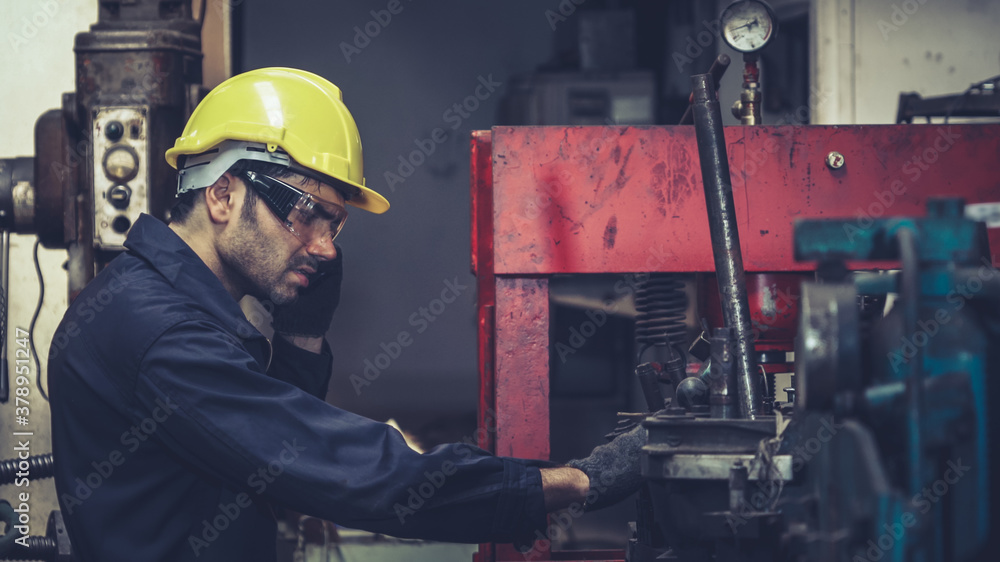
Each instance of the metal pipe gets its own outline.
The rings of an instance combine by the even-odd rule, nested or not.
[[[727,55],[723,53],[718,55],[712,64],[708,72],[713,78],[713,84],[716,90],[718,90],[721,80],[731,62],[731,58]],[[680,125],[691,124],[693,120],[693,105],[694,97],[693,94],[689,99],[689,104],[679,123]]]
[[[917,346],[916,355],[906,364],[909,371],[906,381],[907,413],[909,433],[907,443],[910,492],[917,495],[924,486],[923,471],[923,431],[922,422],[924,417],[923,396],[924,391],[922,378],[923,362],[922,346]],[[897,230],[896,237],[898,242],[902,269],[901,293],[903,306],[904,334],[911,338],[918,332],[919,271],[916,234],[912,228],[904,227]]]
[[[715,264],[725,325],[733,330],[737,371],[737,392],[743,418],[756,419],[761,413],[761,395],[755,358],[743,264],[720,107],[711,74],[692,75],[694,102],[694,121],[702,173]]]
[[[707,380],[710,390],[709,402],[711,418],[731,419],[739,417],[737,403],[733,396],[738,386],[733,361],[732,346],[733,340],[731,328],[715,328],[710,340],[711,355]]]

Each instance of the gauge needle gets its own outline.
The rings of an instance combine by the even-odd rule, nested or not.
[[[759,25],[759,23],[757,19],[755,17],[755,19],[751,21],[744,25],[734,28],[734,30],[736,29],[740,29],[745,27],[748,28],[752,26],[753,25]]]

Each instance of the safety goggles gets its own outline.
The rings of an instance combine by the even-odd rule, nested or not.
[[[348,214],[345,208],[338,204],[320,199],[298,188],[278,179],[252,171],[246,171],[243,175],[246,180],[288,231],[307,244],[317,240],[328,240],[332,243],[342,229]]]

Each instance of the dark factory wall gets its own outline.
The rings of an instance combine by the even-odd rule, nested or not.
[[[530,72],[551,57],[554,32],[544,12],[558,4],[523,0],[499,2],[380,0],[333,2],[290,0],[279,2],[248,1],[239,5],[238,51],[242,70],[266,66],[295,66],[321,74],[339,86],[362,134],[367,184],[387,196],[393,208],[381,217],[354,210],[340,239],[347,262],[342,301],[330,337],[336,359],[330,402],[381,420],[389,416],[422,418],[429,412],[474,412],[476,401],[474,286],[469,264],[469,131],[493,126],[502,91],[512,74]]]

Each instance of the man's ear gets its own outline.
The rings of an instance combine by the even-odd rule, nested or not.
[[[244,195],[243,190],[244,186],[229,172],[225,172],[210,186],[205,189],[205,199],[210,220],[214,224],[226,224],[237,214]]]

